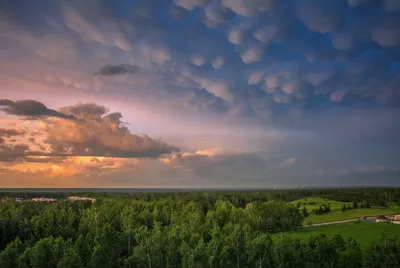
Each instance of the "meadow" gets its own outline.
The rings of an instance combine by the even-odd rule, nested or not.
[[[315,224],[320,223],[338,221],[352,219],[360,218],[366,216],[377,216],[381,215],[400,214],[400,206],[391,206],[386,208],[384,207],[374,207],[366,209],[356,209],[348,210],[344,212],[336,210],[326,214],[320,215],[316,215],[312,213],[304,220],[303,225]]]
[[[348,206],[352,206],[354,204],[351,202],[345,202],[337,201],[322,197],[305,197],[307,198],[303,198],[295,200],[291,202],[294,205],[298,205],[296,204],[300,203],[300,208],[306,207],[306,209],[310,212],[314,209],[318,209],[320,206],[325,205],[329,205],[332,211],[333,210],[341,210],[343,206],[344,205]]]
[[[322,234],[332,237],[336,234],[340,235],[345,239],[352,237],[360,244],[361,248],[365,249],[373,243],[373,242],[378,243],[382,241],[386,237],[394,237],[400,240],[400,225],[389,223],[384,223],[362,222],[359,223],[353,222],[347,223],[314,227],[306,227],[298,229],[293,231],[277,234],[273,234],[273,238],[276,239],[286,235],[288,235],[293,238],[303,239],[307,239],[312,236],[316,236]]]

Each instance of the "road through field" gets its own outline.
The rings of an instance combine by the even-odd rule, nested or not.
[[[313,224],[307,225],[302,226],[304,227],[314,227],[328,225],[344,223],[357,221],[358,220],[370,222],[375,222],[377,216],[370,216],[372,217],[367,217],[364,219],[357,218],[344,220],[328,222]],[[383,215],[387,217],[394,215]]]

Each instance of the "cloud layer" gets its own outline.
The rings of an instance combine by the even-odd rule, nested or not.
[[[364,176],[370,182],[381,173],[390,184],[396,175],[400,149],[400,9],[399,1],[319,0],[180,0],[162,1],[148,0],[126,1],[35,1],[22,0],[0,2],[0,141],[2,160],[8,167],[0,166],[0,170],[11,170],[11,162],[20,161],[13,171],[34,170],[32,162],[45,171],[52,164],[68,174],[100,174],[114,170],[112,178],[119,178],[126,184],[124,171],[136,172],[145,178],[159,177],[179,183],[199,184],[208,178],[218,184],[259,183],[318,184],[342,182],[362,182]],[[162,137],[166,142],[136,134],[132,130],[154,137]],[[359,172],[366,166],[376,167],[374,172]],[[81,161],[85,171],[72,168]],[[74,105],[83,101],[95,103]],[[180,151],[167,144],[176,144]]]

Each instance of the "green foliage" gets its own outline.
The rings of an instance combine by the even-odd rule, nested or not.
[[[71,248],[66,249],[62,258],[59,263],[58,262],[57,268],[69,268],[82,267],[84,266],[81,258],[74,248],[71,247]]]
[[[344,206],[343,204],[342,211],[342,212],[346,212],[347,208],[348,209],[345,204]]]
[[[17,267],[18,263],[18,258],[22,253],[24,250],[24,246],[19,238],[16,238],[15,240],[8,244],[6,248],[1,252],[0,253],[0,267],[5,268],[12,268]]]
[[[363,267],[364,264],[373,267],[378,262],[383,262],[394,267],[399,264],[393,259],[398,253],[398,242],[392,240],[375,245],[369,251],[376,250],[371,256],[365,255],[355,240],[338,236],[334,237],[314,234],[303,240],[288,237],[276,238],[276,233],[301,231],[308,228],[299,229],[305,219],[314,221],[316,216],[326,217],[363,211],[362,209],[347,210],[347,203],[359,202],[361,206],[384,203],[388,206],[387,211],[391,209],[391,201],[400,200],[398,192],[388,189],[380,190],[360,190],[346,189],[342,191],[330,190],[299,190],[232,193],[226,192],[200,193],[157,193],[135,194],[127,196],[115,194],[97,194],[98,200],[97,204],[60,201],[55,204],[44,204],[27,202],[17,203],[11,198],[0,204],[0,268],[58,268],[79,267],[88,268],[147,267],[151,268],[200,267],[228,268],[233,267],[327,267]],[[309,206],[315,206],[321,215],[310,213]],[[341,205],[346,205],[346,212],[340,212]],[[68,194],[56,194],[59,199]],[[384,257],[385,250],[391,253]],[[320,197],[309,197],[317,193]],[[305,198],[303,203],[299,198]],[[299,200],[292,203],[287,201]],[[364,223],[356,225],[362,227]]]
[[[382,244],[374,244],[369,247],[366,253],[365,262],[365,268],[378,268],[400,267],[400,244],[398,240],[397,241],[392,239],[388,239]]]

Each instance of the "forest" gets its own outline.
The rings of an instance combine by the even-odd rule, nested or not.
[[[389,236],[362,250],[356,240],[351,238],[344,239],[339,235],[329,237],[322,235],[314,236],[306,240],[295,239],[287,235],[276,236],[277,233],[294,230],[301,227],[304,217],[301,208],[288,202],[300,198],[310,196],[324,196],[334,200],[350,202],[367,202],[373,204],[398,203],[400,199],[400,192],[398,188],[371,188],[363,189],[292,190],[282,191],[158,193],[114,194],[83,194],[98,198],[97,203],[85,202],[69,202],[65,199],[69,193],[52,193],[47,195],[59,198],[58,202],[51,204],[36,203],[28,201],[16,202],[15,197],[24,197],[23,193],[3,193],[0,208],[0,268],[91,267],[254,267],[319,267],[400,267],[400,241]],[[43,193],[30,193],[28,197],[46,195]]]

